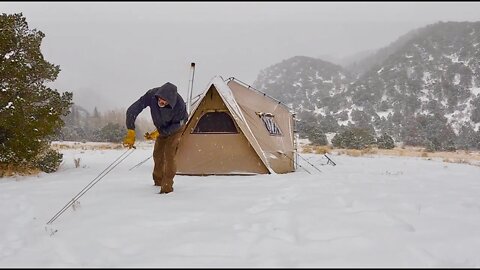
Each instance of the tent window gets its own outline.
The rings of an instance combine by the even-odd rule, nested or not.
[[[274,115],[270,113],[257,112],[256,114],[261,118],[264,124],[270,135],[277,135],[281,136],[282,134],[279,127],[275,121],[274,119]]]
[[[239,133],[231,117],[228,113],[224,112],[208,112],[203,114],[199,121],[194,129],[193,133],[201,134],[202,133]]]

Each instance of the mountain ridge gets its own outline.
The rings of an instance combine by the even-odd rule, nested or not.
[[[429,141],[438,141],[444,144],[455,140],[457,145],[466,145],[460,137],[462,132],[473,133],[478,137],[480,132],[480,39],[480,22],[438,22],[409,32],[390,44],[359,62],[355,67],[350,66],[344,67],[319,59],[303,56],[295,56],[262,70],[253,84],[254,87],[296,108],[300,121],[307,120],[318,126],[325,117],[333,117],[341,127],[356,126],[374,130],[376,134],[385,133],[391,134],[397,141],[401,141],[414,145],[424,145]],[[479,147],[476,137],[467,144],[471,147]],[[435,123],[433,129],[430,122]]]

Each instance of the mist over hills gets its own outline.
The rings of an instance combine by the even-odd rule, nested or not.
[[[304,56],[296,56],[268,67],[261,71],[254,83],[254,87],[292,106],[297,111],[300,121],[305,121],[312,125],[319,125],[322,120],[327,117],[335,119],[340,127],[353,126],[362,127],[373,131],[377,134],[388,133],[397,140],[414,145],[424,145],[433,141],[443,148],[448,144],[465,145],[478,148],[480,115],[480,22],[438,22],[409,32],[387,46],[369,54],[364,58],[350,63],[343,67],[323,60]],[[331,130],[332,126],[323,128]]]

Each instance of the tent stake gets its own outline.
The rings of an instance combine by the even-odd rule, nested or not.
[[[118,165],[132,153],[135,148],[129,148],[106,168],[96,177],[75,196],[59,211],[46,223],[50,224],[54,221],[62,214],[72,205],[82,196],[92,187],[98,182],[106,175]]]
[[[332,163],[333,166],[336,166],[336,163],[332,161],[334,160],[331,160],[325,153],[324,156],[328,159],[327,164]]]

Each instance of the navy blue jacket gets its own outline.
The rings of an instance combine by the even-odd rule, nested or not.
[[[168,82],[160,87],[154,88],[149,90],[128,108],[126,114],[126,125],[127,129],[135,130],[135,121],[138,115],[148,106],[150,107],[151,114],[153,122],[162,137],[169,136],[177,131],[187,122],[188,116],[186,109],[186,105],[182,97],[177,92],[177,88],[173,83]],[[162,108],[158,106],[158,96],[167,101],[168,101],[168,105]]]

